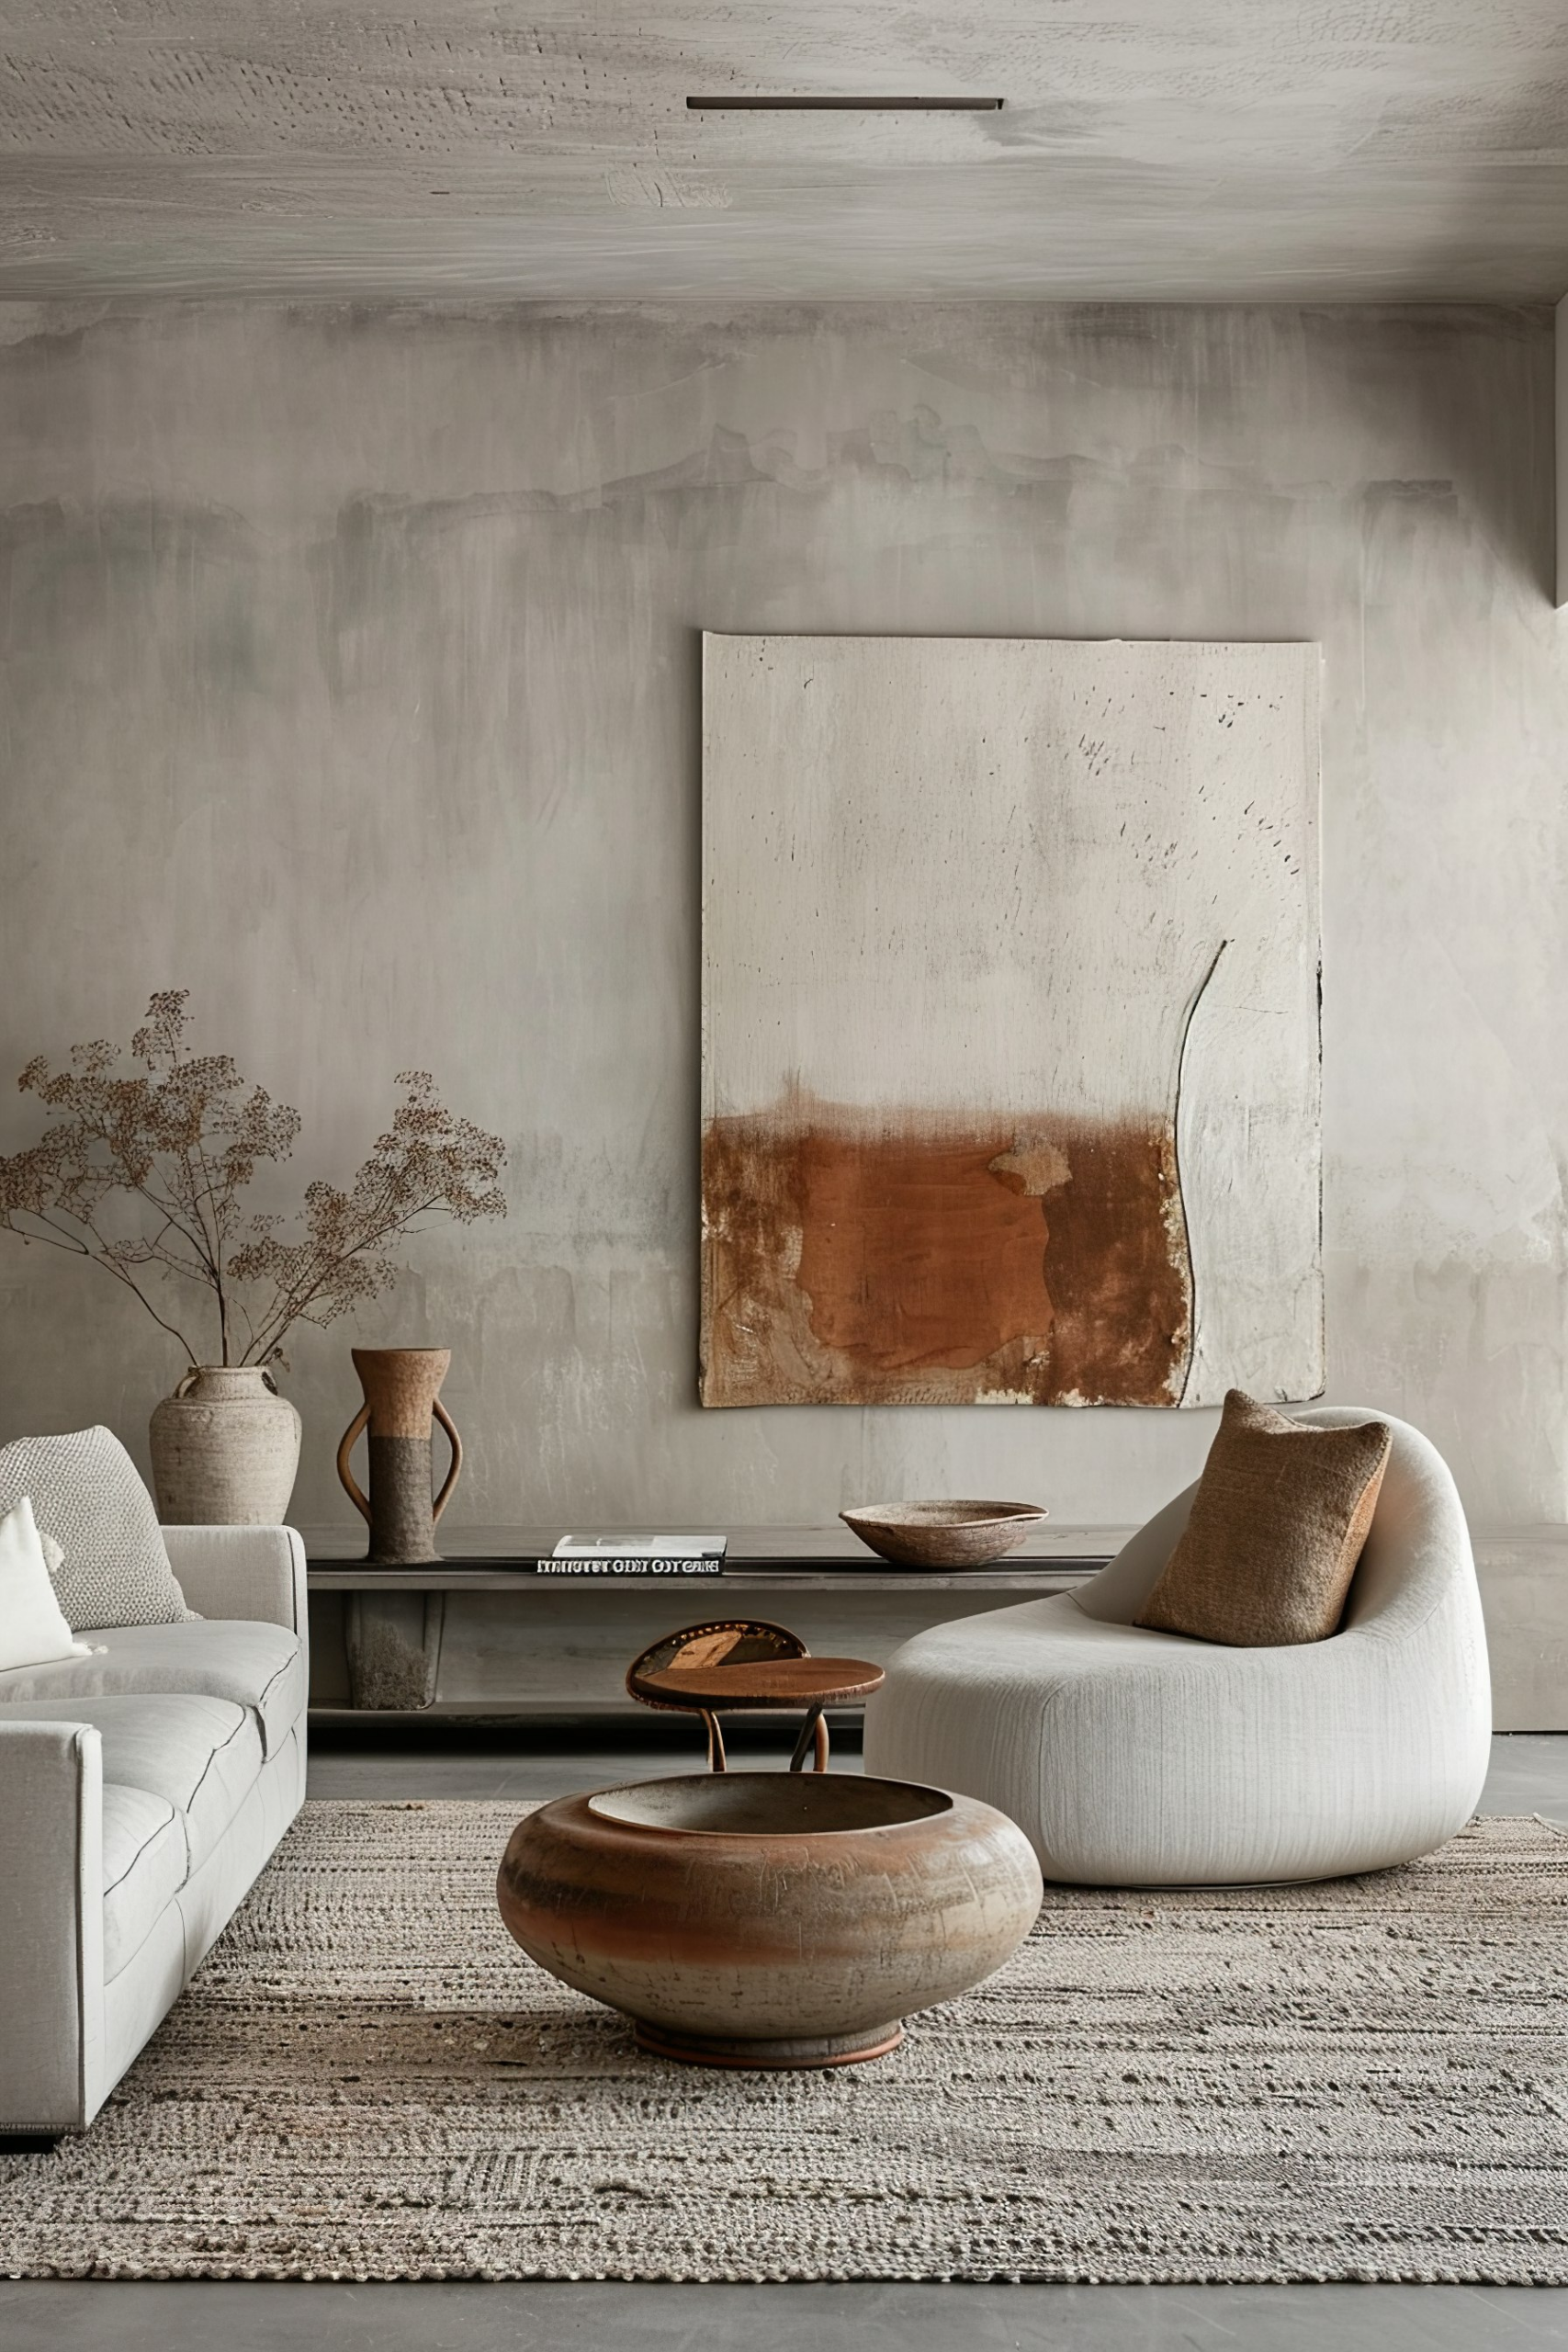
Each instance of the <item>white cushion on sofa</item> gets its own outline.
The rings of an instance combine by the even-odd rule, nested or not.
[[[58,1542],[64,1557],[54,1587],[60,1605],[73,1632],[121,1624],[182,1622],[190,1616],[170,1564],[152,1498],[120,1441],[104,1427],[61,1435],[22,1438],[0,1448],[0,1510],[7,1510],[24,1494],[30,1496],[38,1527]]]
[[[103,1783],[121,1783],[164,1800],[181,1817],[188,1870],[194,1872],[208,1860],[263,1769],[259,1718],[254,1709],[214,1698],[183,1695],[113,1695],[64,1702],[50,1699],[9,1702],[6,1717],[92,1724],[101,1734]]]
[[[139,1789],[106,1782],[103,1792],[104,1967],[105,1981],[112,1980],[141,1948],[164,1908],[188,1876],[187,1843],[181,1816],[168,1801]]]
[[[254,1709],[260,1717],[265,1753],[275,1754],[304,1711],[307,1699],[305,1653],[296,1635],[279,1625],[256,1621],[197,1619],[176,1625],[107,1627],[97,1633],[94,1652],[85,1657],[0,1673],[0,1710],[14,1702],[57,1701],[66,1717],[77,1715],[76,1702],[101,1696],[177,1693],[213,1697]]]
[[[30,1498],[24,1494],[0,1519],[0,1670],[91,1657],[89,1647],[75,1641],[56,1598],[43,1541],[36,1525]]]

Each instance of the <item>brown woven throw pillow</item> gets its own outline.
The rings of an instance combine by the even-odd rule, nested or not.
[[[1329,1430],[1300,1425],[1233,1389],[1194,1498],[1188,1526],[1134,1623],[1148,1627],[1235,1646],[1273,1646],[1314,1642],[1336,1632],[1359,1557],[1367,1539],[1391,1447],[1391,1430],[1381,1420]]]

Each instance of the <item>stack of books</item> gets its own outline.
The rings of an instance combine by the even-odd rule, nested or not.
[[[535,1561],[537,1574],[566,1577],[707,1577],[723,1576],[728,1539],[723,1535],[637,1537],[562,1536],[550,1556]]]

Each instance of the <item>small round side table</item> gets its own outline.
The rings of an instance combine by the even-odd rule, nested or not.
[[[719,1716],[724,1712],[778,1712],[804,1708],[804,1720],[788,1767],[792,1772],[802,1770],[808,1750],[815,1747],[815,1770],[823,1772],[828,1767],[829,1737],[822,1713],[829,1705],[863,1699],[882,1687],[884,1669],[863,1659],[811,1657],[797,1635],[763,1621],[733,1621],[688,1628],[652,1645],[635,1661],[626,1676],[628,1694],[647,1704],[702,1714],[707,1728],[709,1768],[718,1772],[727,1769]]]

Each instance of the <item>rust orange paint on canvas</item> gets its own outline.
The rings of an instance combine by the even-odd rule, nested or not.
[[[703,1136],[705,1403],[716,1406],[789,1402],[933,1403],[1001,1401],[1168,1405],[1179,1399],[1190,1332],[1190,1279],[1168,1120],[986,1122],[856,1112],[795,1096],[773,1112],[710,1120]]]

